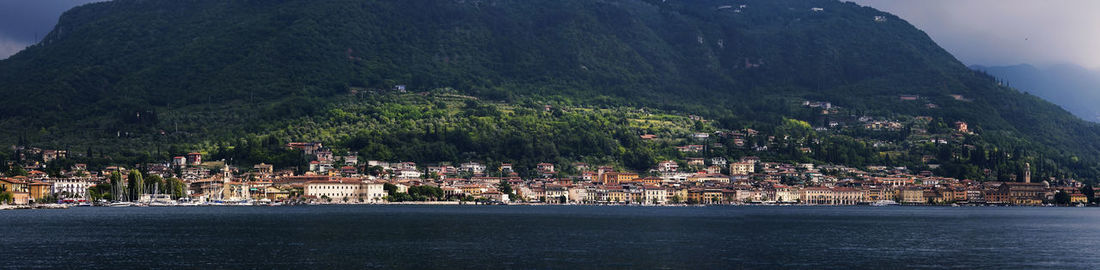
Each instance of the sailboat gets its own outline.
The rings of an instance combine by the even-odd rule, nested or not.
[[[154,192],[150,198],[149,206],[173,206],[177,204],[176,202],[172,200],[170,194],[159,194],[159,183],[154,183]]]
[[[120,199],[112,203],[108,204],[109,207],[128,207],[133,206],[133,203],[127,201],[128,197],[126,193],[124,188],[118,183],[114,183],[112,186],[112,191],[115,195],[115,199]]]

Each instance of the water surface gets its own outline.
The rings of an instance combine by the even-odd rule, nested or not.
[[[23,268],[302,268],[534,268],[669,268],[673,269],[758,268],[877,268],[1100,269],[1100,208],[954,207],[673,207],[549,206],[371,206],[113,208],[76,208],[64,210],[0,211],[4,226],[0,239],[0,255],[6,267]]]

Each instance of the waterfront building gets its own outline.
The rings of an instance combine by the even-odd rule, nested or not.
[[[900,203],[907,203],[914,204],[927,203],[922,189],[918,187],[906,187],[899,190]]]
[[[28,204],[31,200],[30,192],[30,188],[27,182],[21,177],[17,177],[15,178],[0,178],[0,188],[9,192],[13,195],[11,203],[18,205]]]
[[[51,194],[51,184],[45,182],[37,181],[28,181],[28,190],[30,198],[35,201],[39,203],[57,203],[55,202],[44,202],[40,200],[44,198]]]
[[[644,185],[644,191],[643,204],[658,204],[656,205],[666,204],[668,199],[668,192],[666,189],[653,185]]]
[[[837,187],[839,188],[821,187],[810,187],[802,189],[801,202],[808,204],[831,205],[852,205],[857,204],[863,201],[864,195],[862,190],[851,188]]]
[[[1018,205],[1037,205],[1042,204],[1046,196],[1047,187],[1046,184],[1040,183],[1035,183],[1005,182],[998,189],[998,193],[1006,197],[1001,199],[1005,201],[1005,202]]]
[[[94,180],[90,178],[80,178],[73,177],[69,178],[50,178],[43,181],[50,184],[50,192],[57,195],[62,199],[70,198],[77,199],[87,199],[87,189],[94,185]]]
[[[330,181],[312,181],[305,184],[304,189],[305,196],[317,198],[327,198],[334,202],[368,202],[372,203],[383,202],[382,198],[387,195],[383,183],[367,183],[353,180],[349,181],[335,180]]]

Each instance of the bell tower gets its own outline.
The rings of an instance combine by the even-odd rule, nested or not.
[[[1030,183],[1031,181],[1031,176],[1030,163],[1025,163],[1025,170],[1023,176],[1024,174],[1024,182],[1026,183]]]

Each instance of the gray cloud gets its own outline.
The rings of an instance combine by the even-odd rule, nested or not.
[[[52,29],[63,12],[73,7],[92,2],[101,2],[106,0],[0,0],[0,59],[5,59],[31,44],[35,43]]]
[[[27,47],[31,43],[21,41],[17,41],[13,39],[4,36],[0,36],[0,59],[5,59],[11,55]]]
[[[1090,0],[926,0],[916,1],[879,0],[854,0],[854,2],[898,15],[926,32],[942,46],[966,64],[1005,65],[1024,63],[1046,65],[1069,63],[1091,68],[1100,67],[1100,38],[1100,16],[1094,15],[1100,8],[1100,1]]]

